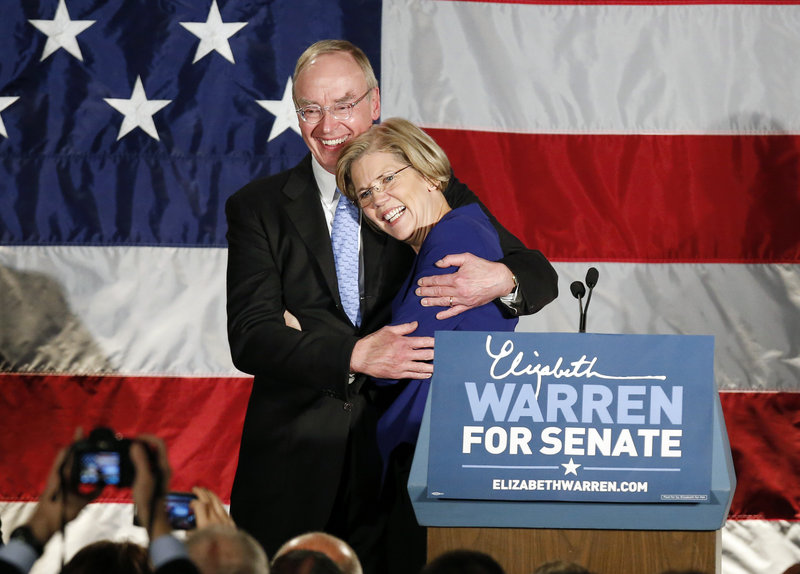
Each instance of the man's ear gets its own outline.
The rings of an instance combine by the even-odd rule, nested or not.
[[[380,91],[379,87],[375,86],[370,102],[371,108],[371,116],[373,121],[377,121],[380,117],[381,106]]]

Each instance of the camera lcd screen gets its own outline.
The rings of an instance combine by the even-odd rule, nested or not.
[[[197,498],[193,493],[187,492],[170,492],[166,494],[165,506],[171,527],[175,530],[190,530],[196,528],[197,524],[194,512],[190,506],[191,501]],[[137,526],[143,526],[138,515],[138,508],[134,506],[133,524]]]
[[[83,454],[80,459],[80,469],[79,480],[81,484],[85,484],[96,485],[102,483],[108,485],[118,485],[120,482],[120,456],[118,452],[108,451],[100,451]]]
[[[189,530],[196,527],[196,520],[194,512],[190,506],[190,502],[197,497],[190,493],[178,493],[172,492],[167,494],[166,501],[166,507],[168,516],[173,529]]]

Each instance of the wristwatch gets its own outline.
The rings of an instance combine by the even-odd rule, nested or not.
[[[27,525],[22,525],[13,530],[8,540],[19,540],[32,548],[39,557],[44,553],[44,545],[35,537],[31,528]]]

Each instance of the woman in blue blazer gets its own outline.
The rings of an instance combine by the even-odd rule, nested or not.
[[[391,325],[418,321],[418,327],[412,336],[433,336],[435,331],[450,330],[513,331],[518,319],[504,311],[493,301],[446,319],[436,319],[438,308],[422,306],[415,292],[419,278],[451,271],[435,264],[448,254],[467,252],[494,262],[503,256],[498,234],[483,210],[475,203],[451,209],[443,193],[451,178],[450,163],[442,149],[418,127],[404,119],[391,118],[373,126],[349,145],[343,152],[337,165],[337,183],[340,190],[359,207],[370,225],[411,246],[416,255],[410,271],[391,305]],[[423,552],[424,531],[415,524],[405,487],[431,379],[376,380],[397,395],[378,421],[377,438],[385,470],[390,530],[394,524],[402,532],[393,536],[402,552],[409,553],[414,547]]]

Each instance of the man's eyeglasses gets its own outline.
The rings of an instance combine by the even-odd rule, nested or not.
[[[356,194],[359,205],[362,209],[367,207],[372,204],[374,198],[377,193],[384,193],[390,190],[396,181],[397,175],[406,169],[413,166],[409,164],[394,172],[383,175],[380,179],[380,183],[360,191]]]
[[[354,107],[364,99],[372,90],[370,87],[363,95],[353,102],[338,102],[330,106],[323,107],[316,104],[311,104],[295,110],[300,116],[304,122],[311,124],[319,123],[323,118],[326,112],[330,113],[334,119],[341,120],[347,120],[351,117]]]

